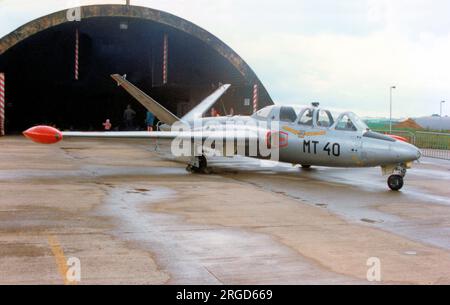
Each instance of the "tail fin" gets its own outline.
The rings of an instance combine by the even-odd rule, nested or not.
[[[117,82],[118,86],[121,86],[130,94],[143,105],[146,109],[154,114],[158,119],[166,124],[171,125],[181,120],[180,119],[160,104],[128,81],[126,80],[125,76],[123,77],[117,74],[114,74],[110,76]]]
[[[182,120],[186,122],[197,118],[201,118],[209,108],[211,108],[223,94],[227,91],[230,86],[231,85],[227,84],[220,87],[213,93],[207,97],[182,118]]]

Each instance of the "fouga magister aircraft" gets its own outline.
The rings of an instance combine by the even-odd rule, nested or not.
[[[286,106],[268,106],[249,116],[202,117],[227,90],[230,85],[223,85],[182,118],[179,118],[118,74],[110,76],[146,108],[164,123],[160,131],[148,132],[63,132],[48,126],[39,126],[33,127],[24,132],[25,136],[38,143],[53,144],[65,138],[121,138],[170,140],[172,152],[177,156],[186,158],[187,170],[195,172],[208,172],[208,156],[211,150],[225,157],[238,155],[262,159],[270,159],[308,168],[312,166],[339,167],[351,168],[380,166],[384,175],[389,176],[388,185],[391,190],[398,191],[403,187],[406,170],[422,156],[420,150],[414,146],[392,137],[371,131],[363,121],[352,112],[345,112],[335,115],[329,110],[320,108],[318,104],[298,108]]]

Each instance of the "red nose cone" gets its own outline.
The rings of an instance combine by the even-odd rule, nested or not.
[[[31,140],[37,143],[44,144],[53,144],[58,142],[62,140],[63,136],[61,132],[58,130],[52,127],[48,126],[35,126],[23,132],[24,135]]]

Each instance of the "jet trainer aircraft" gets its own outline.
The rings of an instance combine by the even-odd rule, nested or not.
[[[230,85],[223,85],[182,118],[179,118],[118,74],[110,76],[121,86],[164,123],[160,131],[148,132],[63,132],[48,126],[36,126],[24,132],[25,136],[38,143],[50,144],[58,142],[64,137],[105,138],[162,139],[171,141],[172,153],[180,157],[187,157],[188,170],[195,172],[209,172],[207,159],[211,150],[223,156],[241,155],[261,159],[269,159],[301,166],[305,168],[317,166],[355,168],[360,167],[381,167],[383,174],[388,176],[388,187],[396,192],[402,188],[407,169],[411,167],[412,163],[421,157],[421,151],[412,145],[391,137],[371,131],[363,121],[352,112],[344,112],[335,116],[330,110],[320,108],[318,103],[297,109],[289,106],[267,106],[251,116],[232,116],[203,118],[203,116],[226,91]]]

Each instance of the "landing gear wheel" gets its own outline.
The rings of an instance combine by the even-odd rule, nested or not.
[[[203,172],[207,169],[207,160],[205,156],[203,155],[199,157],[198,158],[199,170]]]
[[[198,163],[198,167],[191,164],[189,164],[186,168],[187,171],[193,173],[197,173],[210,174],[212,173],[211,169],[207,166],[207,160],[205,156],[199,156],[201,157],[197,157],[196,164],[197,165]]]
[[[212,169],[208,167],[204,167],[206,168],[203,168],[201,172],[204,174],[208,175],[212,174]]]
[[[300,166],[304,169],[310,169],[311,167],[311,165],[302,165]]]
[[[399,175],[391,175],[388,179],[388,185],[390,189],[394,191],[398,191],[402,188],[404,184],[403,177]]]

